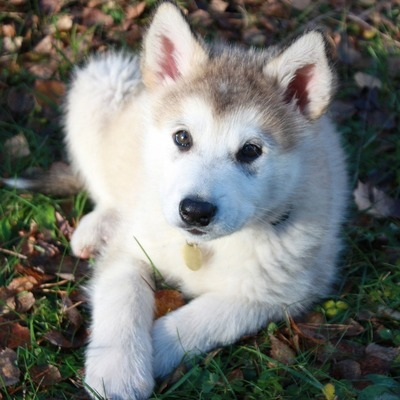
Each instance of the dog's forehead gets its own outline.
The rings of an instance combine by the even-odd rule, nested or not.
[[[165,107],[163,113],[166,118],[184,115],[192,115],[193,119],[203,123],[207,120],[220,121],[225,126],[231,126],[235,123],[239,126],[247,124],[257,126],[258,130],[272,135],[276,141],[285,149],[290,149],[296,142],[296,136],[291,127],[298,125],[298,121],[293,121],[293,110],[282,100],[283,96],[280,88],[274,79],[267,77],[263,72],[264,61],[257,57],[245,56],[241,59],[237,57],[231,57],[227,53],[210,60],[200,73],[190,79],[183,79],[163,100]]]
[[[207,96],[212,103],[214,111],[218,115],[229,113],[245,104],[251,107],[260,107],[264,108],[273,105],[276,94],[279,89],[274,80],[268,78],[264,75],[262,64],[258,62],[242,59],[232,56],[222,55],[210,60],[202,71],[193,79],[188,88],[189,91],[200,92]]]

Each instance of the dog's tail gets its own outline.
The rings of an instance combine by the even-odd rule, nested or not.
[[[21,177],[11,178],[0,178],[0,182],[6,186],[21,190],[27,190],[58,196],[67,196],[75,194],[83,189],[83,185],[70,166],[62,162],[57,162],[52,165],[50,169],[46,171],[34,170]]]

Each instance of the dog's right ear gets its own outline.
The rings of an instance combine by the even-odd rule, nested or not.
[[[207,53],[202,44],[195,36],[192,32],[188,23],[177,5],[171,2],[163,2],[157,9],[144,40],[144,47],[141,61],[141,65],[143,80],[147,87],[152,88],[161,85],[168,85],[173,83],[183,77],[190,75],[204,63],[208,58]]]

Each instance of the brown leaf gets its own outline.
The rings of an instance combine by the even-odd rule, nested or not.
[[[378,218],[393,217],[400,218],[400,200],[391,198],[383,191],[367,182],[365,184],[359,181],[357,186],[353,193],[354,199],[357,206],[360,211],[364,211]]]
[[[338,362],[333,365],[332,372],[332,376],[337,379],[341,379],[354,380],[361,378],[361,368],[359,362],[350,359],[346,359]]]
[[[379,78],[373,76],[362,72],[357,72],[354,76],[355,81],[359,88],[363,88],[365,87],[371,89],[375,88],[379,89],[383,86]]]
[[[7,97],[7,103],[12,112],[21,114],[22,113],[27,113],[33,109],[34,105],[34,101],[32,95],[25,90],[17,88],[18,87],[14,87],[9,90]]]
[[[61,374],[57,367],[50,365],[44,365],[42,366],[34,366],[29,369],[30,375],[35,383],[46,386],[54,384],[62,380]]]
[[[39,283],[37,284],[41,284],[48,281],[52,279],[54,279],[54,275],[45,274],[44,272],[38,269],[20,264],[19,263],[15,265],[15,271],[23,275],[27,275],[32,277]]]
[[[62,48],[62,43],[59,41],[55,39],[53,35],[50,34],[46,36],[34,47],[33,52],[37,54],[44,55],[56,54],[55,53],[55,49],[58,48]]]
[[[78,332],[71,336],[71,339],[67,338],[65,335],[58,331],[54,330],[47,332],[44,336],[48,341],[54,345],[65,349],[69,349],[74,348],[74,349],[79,348],[85,345],[88,337],[88,333],[86,329],[80,328]]]
[[[56,26],[57,30],[63,32],[70,31],[73,25],[73,19],[71,15],[65,14],[59,17],[56,23]]]
[[[227,377],[228,381],[231,382],[237,380],[241,381],[244,379],[244,375],[241,369],[240,368],[236,368],[232,372],[231,371]]]
[[[40,8],[45,12],[50,14],[54,13],[58,13],[60,11],[63,4],[63,1],[57,0],[40,0],[39,3]]]
[[[67,255],[57,254],[52,257],[45,255],[35,256],[30,259],[32,267],[39,268],[47,274],[53,274],[58,276],[64,279],[67,279],[72,281],[88,276],[90,270],[88,262],[83,260],[79,260],[74,257]]]
[[[395,348],[391,347],[387,347],[375,344],[376,343],[371,343],[369,344],[368,344],[365,351],[367,356],[373,356],[377,358],[391,362],[395,360],[400,354],[400,347]]]
[[[325,342],[327,343],[318,349],[318,359],[323,362],[330,360],[340,361],[348,359],[357,360],[361,359],[365,353],[365,346],[348,340],[342,339],[343,340]]]
[[[5,36],[2,41],[3,47],[4,52],[9,53],[13,53],[17,52],[21,49],[23,41],[23,37],[19,36],[13,37]]]
[[[25,157],[30,155],[30,150],[28,142],[24,134],[20,133],[13,136],[5,141],[3,145],[3,153],[9,157],[14,160],[15,159]]]
[[[19,293],[23,291],[29,291],[33,289],[38,283],[36,279],[34,277],[30,276],[21,276],[23,277],[18,277],[13,279],[7,287],[7,289],[16,293]]]
[[[55,80],[45,80],[37,79],[35,82],[34,89],[35,97],[39,105],[43,107],[43,106],[54,105],[52,104],[60,105],[66,90],[66,86],[63,82]]]
[[[229,5],[229,3],[225,1],[221,0],[211,0],[210,5],[210,7],[213,11],[222,13],[225,12]]]
[[[1,28],[1,34],[5,37],[14,37],[16,36],[16,32],[15,25],[13,24],[3,24]]]
[[[56,210],[55,215],[57,227],[62,235],[69,241],[70,241],[73,231],[74,233],[74,228],[72,227],[67,219],[57,211]]]
[[[70,298],[65,294],[61,295],[63,311],[73,328],[73,331],[76,332],[81,326],[83,322],[83,319],[79,311],[76,307],[72,302]]]
[[[47,60],[40,62],[33,62],[26,65],[27,68],[30,73],[35,76],[42,79],[49,79],[53,77],[57,70],[59,66],[59,62],[55,59],[49,59],[51,60]]]
[[[271,349],[270,354],[273,359],[279,362],[288,365],[292,365],[295,361],[295,357],[296,357],[295,353],[288,345],[272,335],[268,335],[271,341]]]
[[[297,323],[297,332],[304,337],[318,341],[326,341],[339,336],[344,337],[357,336],[364,332],[365,329],[357,322],[353,320],[349,320],[347,324],[331,324],[309,323]]]
[[[125,18],[129,20],[134,19],[138,17],[144,12],[146,7],[146,2],[144,1],[142,1],[138,3],[133,5],[129,5],[126,10],[125,13]]]
[[[112,17],[95,8],[91,8],[85,7],[87,8],[84,8],[82,13],[83,23],[85,26],[102,25],[108,27],[112,26],[114,22]]]
[[[20,313],[24,313],[30,310],[35,303],[35,298],[32,292],[23,292],[16,296],[16,311]]]
[[[16,322],[9,321],[4,318],[0,317],[0,347],[8,347],[12,349],[30,344],[31,340],[30,337],[30,333],[28,328],[23,326]]]
[[[0,315],[8,314],[11,310],[15,310],[16,306],[16,302],[15,297],[13,292],[9,290],[5,287],[0,287]]]
[[[17,355],[12,349],[6,348],[0,352],[0,385],[5,384],[3,385],[7,386],[13,385],[19,382],[20,371],[17,365]]]
[[[373,356],[374,355],[368,355],[359,361],[362,375],[377,374],[383,375],[387,375],[389,372],[391,364],[388,360]]]
[[[166,289],[156,291],[155,296],[155,319],[159,318],[172,311],[184,305],[185,302],[181,293],[176,290]]]
[[[64,335],[60,332],[55,330],[51,330],[51,331],[45,333],[44,337],[51,343],[56,346],[63,348],[73,348],[73,345],[71,341],[64,337]]]

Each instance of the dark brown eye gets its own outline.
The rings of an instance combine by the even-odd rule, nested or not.
[[[261,156],[262,152],[262,148],[259,146],[254,144],[248,143],[246,143],[239,151],[236,156],[237,160],[242,163],[250,163],[257,159],[257,158]]]
[[[192,138],[189,132],[188,132],[184,130],[180,130],[174,134],[174,141],[177,146],[181,148],[181,150],[188,150],[192,145]]]

